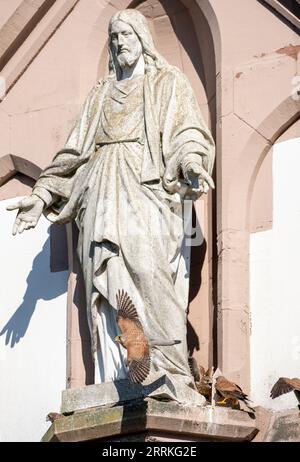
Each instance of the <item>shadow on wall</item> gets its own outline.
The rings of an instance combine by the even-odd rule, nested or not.
[[[48,277],[44,278],[41,276],[45,275],[45,267],[50,269],[50,267],[45,265],[45,262],[49,261],[49,256],[50,238],[48,237],[40,253],[36,255],[33,261],[32,268],[26,280],[27,284],[27,288],[23,298],[23,301],[10,319],[2,329],[1,328],[0,336],[6,335],[5,344],[13,349],[23,336],[25,336],[38,301],[41,300],[51,300],[65,293],[66,289],[66,285],[61,283],[61,274],[59,273],[55,274],[51,273],[51,283]],[[50,232],[48,228],[48,235]]]
[[[201,245],[193,246],[191,249],[190,278],[189,295],[189,304],[187,312],[188,319],[187,320],[187,341],[189,356],[193,355],[194,351],[200,351],[200,340],[198,335],[196,331],[192,325],[189,319],[190,305],[192,301],[196,298],[201,288],[202,282],[202,271],[204,263],[207,250],[207,243],[204,238]],[[201,230],[201,226],[197,217],[195,210],[195,206],[193,206],[192,219],[192,226],[193,230]],[[203,307],[199,307],[200,310]]]

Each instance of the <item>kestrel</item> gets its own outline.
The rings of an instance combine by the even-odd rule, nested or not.
[[[142,383],[146,378],[150,372],[150,351],[152,347],[159,346],[169,346],[181,343],[181,340],[170,340],[150,339],[146,337],[135,306],[127,293],[123,290],[119,290],[116,296],[117,300],[117,322],[122,334],[115,337],[115,341],[121,344],[127,351],[127,363],[129,371],[129,379],[134,383]]]
[[[249,400],[247,396],[239,386],[233,382],[230,381],[223,376],[219,376],[216,380],[215,388],[218,393],[223,397],[223,400],[218,402],[218,404],[226,404],[226,400],[231,400],[235,406],[237,404],[242,404],[242,409],[248,412],[253,413],[256,411],[253,408],[249,406],[248,402]]]
[[[202,365],[198,365],[196,359],[190,356],[188,359],[191,372],[194,378],[196,387],[199,393],[205,397],[209,401],[211,401],[212,389],[212,383],[213,367],[209,368],[206,372]]]
[[[280,377],[279,379],[274,385],[271,390],[270,396],[273,400],[274,399],[284,394],[294,391],[294,393],[298,401],[298,408],[300,411],[300,380],[299,378],[295,378],[291,379],[284,377]],[[299,415],[300,417],[300,412]]]

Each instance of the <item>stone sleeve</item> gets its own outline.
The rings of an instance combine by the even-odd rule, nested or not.
[[[33,188],[32,195],[35,195],[42,199],[46,206],[47,207],[49,207],[54,201],[55,203],[55,197],[46,189],[42,187],[36,186],[38,187]]]

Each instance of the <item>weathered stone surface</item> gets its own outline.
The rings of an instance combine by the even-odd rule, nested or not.
[[[129,360],[129,373],[133,382],[140,383],[150,374],[160,371],[172,377],[172,388],[159,391],[159,396],[170,398],[184,404],[202,405],[205,401],[190,387],[192,380],[187,361],[186,326],[186,308],[188,303],[190,247],[203,238],[199,232],[192,244],[187,236],[192,207],[187,214],[184,201],[189,198],[195,199],[215,186],[211,177],[215,154],[215,143],[204,121],[193,90],[183,73],[169,64],[156,50],[146,18],[134,9],[125,9],[114,14],[109,23],[109,45],[113,63],[109,77],[103,79],[91,90],[63,149],[59,150],[50,166],[43,170],[33,189],[33,197],[18,204],[16,208],[25,212],[16,221],[14,233],[36,226],[43,210],[48,219],[58,224],[70,223],[75,218],[79,233],[77,250],[84,274],[87,312],[91,336],[91,348],[95,364],[95,384],[128,377],[125,347],[128,351],[128,358],[137,357],[137,370]],[[136,309],[135,324],[138,317],[137,337],[127,332],[116,316],[116,310],[123,310],[125,296],[132,309]],[[14,114],[13,128],[19,125],[24,131],[24,121],[31,122],[46,111],[40,110]],[[49,136],[60,140],[61,129],[55,129]],[[133,348],[142,348],[147,344],[147,352],[130,353]],[[127,293],[121,299],[115,296],[123,288]],[[45,134],[43,141],[44,146],[50,146],[49,139]],[[119,349],[115,339],[124,347]]]
[[[295,71],[295,61],[286,56],[278,58],[277,54],[273,59],[269,57],[269,60],[259,60],[236,69],[234,84],[234,111],[237,116],[252,127],[259,127],[276,108],[282,103],[283,95],[281,88],[291,88],[291,76]],[[269,92],[270,82],[278,89],[276,92]],[[268,131],[268,127],[264,127],[265,129],[263,135],[269,137],[273,134]],[[250,97],[255,93],[256,97]],[[272,64],[268,61],[272,60]]]
[[[299,413],[297,409],[293,410],[279,413],[272,413],[273,415],[271,420],[271,424],[266,435],[265,441],[272,442],[300,442],[300,420]]]
[[[140,399],[123,405],[109,407],[109,406],[96,407],[78,411],[69,416],[65,416],[55,421],[41,440],[47,442],[57,441],[64,442],[89,441],[93,440],[110,441],[200,441],[220,441],[289,442],[300,442],[300,419],[297,409],[279,412],[273,412],[261,407],[256,408],[256,418],[252,419],[244,412],[227,408],[207,406],[200,407],[192,406],[184,406],[171,401],[165,402],[149,398],[144,400]]]
[[[195,391],[184,384],[176,383],[176,389],[170,378],[165,375],[150,383],[146,381],[144,385],[140,385],[134,384],[128,380],[121,380],[113,382],[91,385],[81,388],[64,390],[62,394],[62,403],[61,412],[68,413],[89,408],[98,406],[111,405],[139,399],[146,397],[154,397],[160,399],[172,399],[181,403],[190,402],[192,398],[195,402]],[[202,406],[205,402],[205,398],[198,394],[198,404]]]
[[[173,402],[160,402],[149,398],[145,400],[121,406],[95,408],[77,412],[72,415],[56,420],[45,435],[42,441],[47,442],[56,441],[67,442],[101,440],[110,441],[127,439],[133,441],[153,438],[157,441],[161,440],[200,441],[251,441],[258,432],[256,422],[249,417],[247,413],[224,408],[200,407],[183,406]]]

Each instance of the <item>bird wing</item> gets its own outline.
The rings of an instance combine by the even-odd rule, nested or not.
[[[148,341],[146,337],[142,326],[139,320],[136,308],[127,293],[122,290],[117,292],[117,308],[118,306],[117,321],[120,329],[126,338],[127,359],[129,370],[129,379],[134,383],[139,383],[143,382],[150,372],[150,350]]]
[[[296,397],[299,404],[299,411],[300,409],[300,391],[296,390],[294,390],[294,393]]]
[[[142,357],[138,359],[133,359],[129,361],[129,379],[134,383],[142,383],[146,378],[150,372],[150,363],[151,363],[149,354],[147,354]]]
[[[131,336],[136,336],[142,339],[144,337],[145,342],[146,339],[143,328],[139,319],[137,311],[135,306],[130,298],[127,293],[123,290],[121,291],[119,290],[116,296],[117,302],[117,316],[116,320],[121,331],[126,337]]]
[[[300,391],[300,379],[296,378],[292,378],[294,379],[290,379],[289,382],[294,388],[294,391]]]
[[[210,379],[212,379],[214,372],[214,367],[212,366],[206,371],[205,375]]]
[[[209,399],[210,399],[211,394],[212,390],[212,387],[209,385],[201,382],[197,382],[196,385],[198,392]]]
[[[224,377],[223,377],[217,382],[215,389],[221,393],[225,393],[237,399],[247,399],[247,396],[239,386],[233,382],[230,381]]]
[[[128,336],[127,341],[127,358],[129,370],[129,379],[134,383],[142,383],[148,375],[150,371],[150,352],[149,345],[144,336],[142,336],[136,331]]]
[[[205,374],[205,370],[203,366],[201,365],[199,365],[199,369],[201,380],[204,378],[206,373]]]
[[[136,308],[129,296],[124,290],[121,291],[119,290],[116,296],[117,302],[117,321],[119,325],[120,318],[121,319],[130,321],[136,325],[139,329],[143,331],[142,325],[141,325]],[[121,331],[122,329],[120,325]]]
[[[282,395],[290,392],[294,390],[295,388],[293,381],[299,379],[289,379],[285,377],[280,377],[278,380],[271,389],[270,396],[272,399],[276,398]]]

